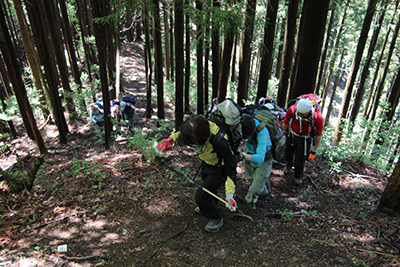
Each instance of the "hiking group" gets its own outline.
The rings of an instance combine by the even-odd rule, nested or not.
[[[256,203],[260,197],[267,197],[271,192],[271,184],[269,180],[272,169],[273,163],[284,165],[284,174],[288,175],[294,166],[294,185],[301,185],[303,179],[305,160],[313,160],[322,137],[323,121],[319,105],[321,100],[313,94],[299,96],[295,103],[286,110],[275,105],[273,98],[261,98],[258,104],[246,106],[242,108],[232,100],[228,99],[218,104],[214,101],[206,116],[192,114],[165,140],[158,144],[156,150],[161,156],[171,149],[175,142],[192,147],[196,152],[201,160],[201,172],[202,182],[196,192],[195,197],[197,205],[195,212],[206,217],[209,221],[205,227],[206,232],[216,232],[223,224],[223,219],[221,211],[217,206],[218,200],[223,201],[229,210],[236,211],[237,205],[235,200],[236,174],[237,163],[242,161],[246,178],[250,184],[245,198],[246,202],[256,208]],[[218,197],[216,191],[225,184],[225,200]]]
[[[134,128],[134,124],[136,117],[136,106],[135,108],[136,103],[135,99],[131,96],[120,93],[117,99],[110,101],[110,111],[111,117],[115,118],[118,121],[127,121],[127,125],[128,131],[131,135],[135,134]],[[100,97],[93,103],[89,104],[88,109],[89,117],[91,121],[95,124],[101,129],[103,128],[104,124],[104,111],[102,97]]]

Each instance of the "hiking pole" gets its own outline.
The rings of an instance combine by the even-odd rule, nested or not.
[[[210,191],[204,187],[200,185],[200,186],[204,191],[208,193],[212,196],[220,201],[226,205],[228,202],[217,195]],[[239,216],[247,218],[252,221],[254,221],[253,218],[248,215],[244,214],[242,211],[237,208],[236,210],[241,214],[232,214],[235,216]]]
[[[201,188],[206,192],[223,203],[227,205],[227,201],[218,196],[207,189],[205,188],[201,185],[195,182],[194,183],[195,178],[192,180],[184,174],[174,168],[170,166],[163,160],[158,156],[155,156],[156,161],[157,161],[163,165],[168,169],[174,172],[183,177],[188,181],[193,184],[197,185]],[[244,214],[242,211],[237,208],[236,210],[241,214],[232,214],[235,216],[239,216],[247,218],[252,221],[254,221],[253,218],[248,215]],[[197,177],[197,174],[200,169],[201,168],[199,168],[196,174]]]

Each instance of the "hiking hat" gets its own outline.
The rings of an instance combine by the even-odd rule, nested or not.
[[[311,101],[308,99],[303,99],[303,98],[299,100],[297,104],[297,112],[304,114],[308,113],[312,109],[313,105]]]

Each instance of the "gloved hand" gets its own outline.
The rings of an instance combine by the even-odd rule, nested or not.
[[[225,193],[226,195],[226,200],[227,202],[225,206],[231,211],[235,212],[237,208],[237,204],[235,200],[234,199],[234,194],[232,193]]]
[[[308,157],[308,160],[311,161],[315,159],[316,152],[311,151]]]
[[[160,154],[165,153],[167,151],[171,150],[172,146],[174,141],[171,136],[169,138],[158,144],[157,148],[156,149],[157,153]]]

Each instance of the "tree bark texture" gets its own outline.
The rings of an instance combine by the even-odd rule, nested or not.
[[[250,70],[251,50],[251,43],[253,36],[254,22],[256,10],[256,0],[246,0],[245,21],[245,28],[242,36],[239,63],[238,91],[238,96],[237,103],[242,107],[246,104],[244,104],[248,97],[249,75]],[[264,75],[268,75],[265,72]]]
[[[175,0],[175,33],[175,53],[176,69],[175,82],[176,86],[175,95],[175,127],[178,128],[182,124],[183,120],[183,109],[184,93],[183,95],[184,87],[184,9],[184,0]]]
[[[159,0],[152,0],[153,8],[153,15],[154,45],[155,67],[155,74],[157,90],[157,98],[158,118],[163,121],[165,117],[164,104],[164,97],[163,74],[163,58],[162,51],[161,30],[159,6]]]
[[[282,70],[277,99],[277,105],[281,107],[286,106],[288,88],[289,84],[289,77],[290,79],[293,64],[293,60],[294,50],[296,31],[297,19],[299,4],[299,0],[293,0],[289,1],[285,33],[284,45],[283,49],[282,62]]]
[[[266,16],[266,21],[264,27],[264,41],[260,49],[261,53],[261,64],[259,73],[259,77],[257,95],[254,103],[258,103],[259,98],[267,96],[268,88],[268,84],[271,76],[272,70],[273,60],[274,42],[276,22],[278,7],[279,0],[271,0],[269,3]]]
[[[378,208],[379,212],[383,210],[383,208],[388,208],[400,213],[400,159],[397,163],[395,168],[383,193],[382,194]]]
[[[299,56],[298,61],[296,77],[294,82],[293,91],[293,96],[314,92],[314,90],[320,57],[328,9],[330,0],[321,0],[317,1],[309,0],[305,0],[303,8],[299,32],[298,55]]]

